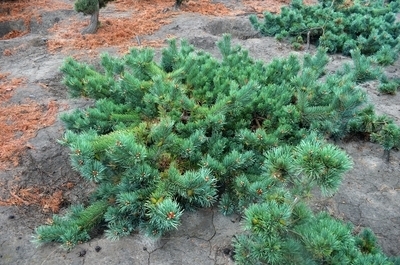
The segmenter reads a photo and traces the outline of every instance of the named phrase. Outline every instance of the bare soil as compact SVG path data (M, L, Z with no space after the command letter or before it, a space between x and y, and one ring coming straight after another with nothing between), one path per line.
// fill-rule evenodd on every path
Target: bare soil
M0 226L0 264L217 264L233 264L231 241L233 235L239 231L241 225L237 216L223 217L213 208L185 214L182 226L155 243L137 233L114 243L109 241L100 234L94 236L93 240L67 252L52 244L38 247L30 242L36 226L43 224L55 213L62 213L68 205L83 202L93 187L72 170L69 162L68 151L56 141L62 137L64 129L57 117L62 112L89 106L92 102L87 99L71 99L61 82L62 78L59 68L66 56L73 56L78 59L96 64L100 53L105 52L116 55L126 52L130 46L151 46L156 49L158 57L168 38L185 38L198 49L202 49L218 57L216 43L225 32L231 34L234 43L248 49L252 57L268 62L276 57L285 57L292 53L300 56L306 52L316 52L313 46L307 51L293 51L288 44L278 42L272 38L263 37L253 30L248 19L249 14L260 14L264 10L278 11L283 2L235 0L218 0L211 2L203 0L195 0L184 3L181 10L172 10L173 1L154 2L143 0L122 0L111 3L101 13L102 24L98 34L90 36L81 36L79 32L88 24L89 18L73 12L73 2L68 0L53 1L59 3L57 7L51 5L51 1L40 0L29 15L16 12L8 5L13 1L3 1L0 5ZM387 255L400 256L400 152L392 151L390 163L386 163L383 158L383 149L378 145L356 139L338 143L354 160L354 168L346 174L339 192L329 198L314 197L311 201L313 208L326 211L339 219L353 223L356 230L369 226L377 236L380 244ZM389 115L400 125L400 96L379 94L376 82L368 82L362 86L379 113ZM340 55L332 55L327 71L334 71L349 59ZM400 61L385 69L390 76L400 77ZM24 1L14 1L22 6Z

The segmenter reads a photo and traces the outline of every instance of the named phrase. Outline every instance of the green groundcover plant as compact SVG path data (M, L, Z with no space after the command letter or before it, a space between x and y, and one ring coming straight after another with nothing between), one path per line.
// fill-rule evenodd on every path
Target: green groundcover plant
M95 227L102 226L108 239L117 239L138 230L156 238L179 226L183 211L217 204L224 214L238 213L243 215L246 231L234 239L235 258L239 265L247 260L253 264L393 264L380 250L371 231L367 230L359 235L353 235L351 226L336 220L324 213L314 215L306 205L306 200L316 186L325 195L331 195L338 189L344 173L352 167L351 157L326 139L338 140L348 134L368 132L380 143L390 142L385 148L389 150L398 146L393 131L398 132L398 127L385 127L382 122L393 125L390 120L376 115L371 107L365 108L366 95L356 84L375 77L373 71L361 67L360 61L365 59L359 52L354 51L354 63L333 74L325 75L325 67L328 62L326 50L320 49L313 55L307 54L301 59L293 55L266 63L252 59L241 46L232 46L229 34L217 43L223 57L219 61L204 51L197 51L184 40L179 47L174 39L163 51L160 63L155 63L153 49L133 49L121 58L103 54L101 58L101 70L68 57L60 70L64 73L64 82L73 97L90 97L96 101L92 107L76 110L61 117L68 129L60 143L70 148L72 166L87 180L97 184L89 205L73 205L65 215L55 215L51 223L36 228L35 241L39 243L58 242L68 249L90 239L90 233ZM339 259L351 263L337 263Z
M385 65L392 64L397 58L400 45L399 39L400 27L400 23L396 21L396 15L399 11L400 1L396 0L392 1L374 0L370 1L358 0L318 0L317 4L309 5L305 5L302 0L293 0L290 5L282 8L280 14L273 14L269 12L264 12L264 19L261 21L254 15L249 18L254 27L264 35L276 37L278 40L289 39L292 43L294 47L299 49L303 47L305 43L316 43L318 46L326 48L328 52L333 53L341 52L346 55L350 55L351 50L359 49L362 54L374 57L378 63Z

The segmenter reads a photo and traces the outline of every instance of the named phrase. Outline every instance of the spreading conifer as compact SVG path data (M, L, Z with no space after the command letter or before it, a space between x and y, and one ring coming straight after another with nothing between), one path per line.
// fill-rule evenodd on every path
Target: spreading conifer
M360 111L365 103L365 94L356 84L364 79L365 71L356 66L361 57L355 55L356 62L347 69L328 75L324 71L328 58L324 49L320 49L313 55L307 54L301 59L293 55L266 63L251 58L247 51L238 46L232 46L229 35L225 35L218 45L222 55L221 61L202 51L197 51L184 40L178 48L174 39L162 53L161 63L155 63L153 49L133 49L121 58L116 58L104 53L101 58L102 71L68 57L61 69L64 74L64 82L73 97L83 96L93 98L96 104L86 109L76 110L61 117L68 130L60 142L71 149L71 164L86 180L94 182L98 186L91 196L91 203L87 206L72 207L66 217L54 216L52 223L36 228L36 241L40 243L56 241L68 248L88 239L93 226L100 223L106 227L105 234L109 239L116 239L138 230L152 237L158 237L179 226L183 211L212 206L216 203L224 214L236 212L245 216L245 228L250 232L239 236L235 242L237 261L251 260L255 264L306 264L299 261L335 263L342 255L355 260L363 256L358 253L349 227L324 214L314 216L304 202L312 190L317 187L326 195L332 194L338 189L344 173L352 167L351 159L340 149L325 140L330 137L338 139L347 134L351 124L358 130L362 127ZM373 131L386 139L385 132L392 128ZM298 255L304 250L307 255Z

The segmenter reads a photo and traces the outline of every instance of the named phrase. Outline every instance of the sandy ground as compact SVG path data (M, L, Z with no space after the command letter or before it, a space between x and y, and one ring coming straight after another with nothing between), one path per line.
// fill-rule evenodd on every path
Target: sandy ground
M185 213L178 231L174 231L157 241L152 241L139 234L134 234L119 241L113 242L107 240L100 234L94 237L90 242L80 245L68 253L56 245L46 245L38 248L31 243L34 227L44 223L52 214L50 208L45 205L31 205L26 201L17 206L0 206L0 264L186 264L233 264L231 241L234 234L240 231L240 219L236 216L225 217L212 208L190 213ZM384 251L389 255L400 255L400 152L392 152L389 164L382 159L383 151L379 145L357 140L351 140L338 143L353 159L354 167L346 176L338 193L329 198L314 198L311 203L315 209L325 210L340 219L352 222L357 229L369 227L375 232ZM42 13L42 22L31 25L31 32L21 37L0 41L0 72L9 72L9 78L25 77L24 84L13 91L13 96L7 104L22 104L33 102L44 108L55 102L61 112L90 105L90 101L83 99L69 99L65 88L60 81L62 77L58 69L66 56L79 52L81 60L96 61L90 55L82 55L82 50L54 53L49 53L46 42L51 33L47 31L55 21L68 23L71 16L77 19L86 19L68 9ZM35 136L27 142L19 164L0 171L1 195L3 199L16 194L16 189L39 187L43 195L54 195L56 191L61 191L63 202L60 206L62 212L66 206L79 202L84 202L91 185L78 176L70 167L67 150L60 146L56 141L62 137L64 128L58 120L50 126L44 126L38 130ZM231 33L234 43L239 44L248 50L253 57L267 61L275 57L287 56L291 53L302 54L291 50L288 45L276 42L273 38L261 37L253 30L247 17L243 15L219 17L202 15L194 13L183 13L173 18L170 23L148 36L141 36L140 41L147 42L163 40L171 36L185 38L196 47L218 56L216 43L224 33ZM369 100L374 103L378 112L387 114L400 124L400 95L383 95L378 92L374 81L363 85L369 96ZM329 68L333 71L349 59L339 55L332 55ZM392 76L400 77L400 61L385 70ZM111 46L98 49L116 54L118 50ZM5 55L4 50L22 47L10 55ZM308 52L312 53L316 50L312 47ZM131 43L138 42L134 38Z

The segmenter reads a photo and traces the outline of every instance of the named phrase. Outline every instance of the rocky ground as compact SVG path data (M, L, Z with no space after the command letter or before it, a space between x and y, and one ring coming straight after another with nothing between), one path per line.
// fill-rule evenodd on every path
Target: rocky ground
M169 234L157 241L152 241L138 233L112 243L99 234L89 242L81 245L69 252L60 249L58 245L35 246L31 241L35 227L46 222L51 215L52 204L32 204L22 198L18 190L28 190L38 186L42 196L62 196L61 213L68 205L84 201L91 186L76 174L69 165L68 151L56 142L62 137L64 128L57 119L52 125L38 127L37 133L26 144L19 164L0 171L1 198L17 197L18 206L0 206L0 264L175 264L233 264L231 241L234 234L241 229L240 219L236 216L225 217L212 208L185 214L178 230ZM346 176L338 193L329 198L313 198L313 208L327 211L342 220L352 222L356 228L370 227L377 236L384 251L389 255L400 255L400 152L392 152L389 164L382 159L383 149L378 145L358 140L349 140L338 144L353 158L354 167ZM7 104L23 104L35 102L45 110L51 104L56 104L60 113L89 105L90 101L83 99L70 99L61 81L62 77L58 69L66 55L81 54L81 59L96 62L95 58L82 55L82 51L48 52L47 40L52 33L47 31L55 23L68 23L72 16L77 19L86 19L69 9L44 12L41 17L41 23L31 23L30 33L20 37L0 41L0 72L9 73L9 77L25 77L25 84L13 91L13 95ZM183 12L173 17L170 22L150 35L139 37L142 42L166 39L170 36L186 39L196 47L218 56L216 43L224 33L230 33L234 42L249 50L252 56L265 61L295 53L300 55L306 51L295 52L287 45L276 41L272 38L261 37L251 27L248 17L244 15L224 16L208 16L195 13ZM378 112L387 114L400 124L400 95L381 95L373 81L363 85ZM339 55L332 55L329 69L333 71L349 59ZM400 62L385 69L390 75L400 77ZM117 54L118 50L110 46L99 50ZM18 47L17 52L10 54L4 52ZM308 52L316 51L312 46Z

